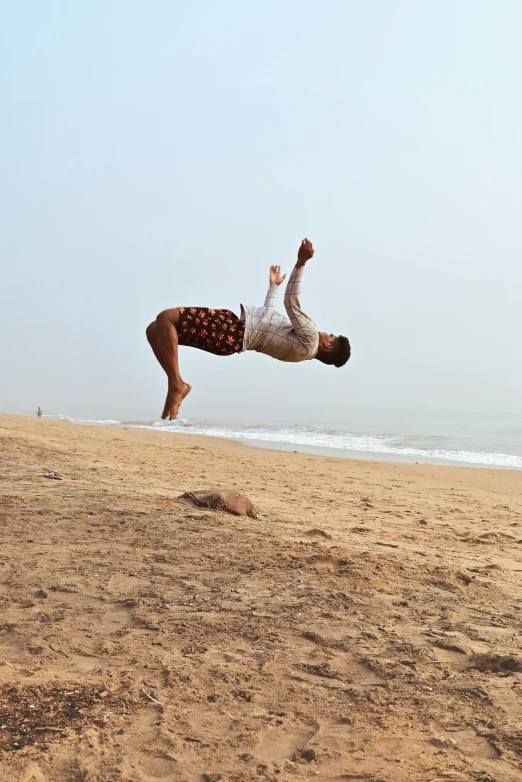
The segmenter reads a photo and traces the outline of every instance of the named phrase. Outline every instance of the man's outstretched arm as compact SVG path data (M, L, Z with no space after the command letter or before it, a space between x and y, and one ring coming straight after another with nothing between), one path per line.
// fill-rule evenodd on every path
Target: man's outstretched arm
M279 284L283 282L287 274L281 275L281 267L276 265L270 266L270 285L265 300L264 307L271 309L275 309Z
M298 251L298 259L287 285L284 298L284 303L287 314L300 341L304 343L312 343L316 341L318 332L314 323L304 312L301 307L300 301L301 283L304 267L307 261L313 257L314 251L312 244L308 239L304 239Z

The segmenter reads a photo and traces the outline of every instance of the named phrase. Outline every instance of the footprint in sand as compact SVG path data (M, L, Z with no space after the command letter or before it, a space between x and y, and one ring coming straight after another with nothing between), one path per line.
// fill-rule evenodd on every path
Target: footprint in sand
M31 763L24 771L20 777L18 782L48 782L37 764Z
M522 672L522 658L508 654L504 655L493 653L487 654L475 654L467 667L469 669L475 669L485 673L491 673Z
M326 554L319 554L311 557L307 560L307 564L308 564L318 570L335 570L351 563L347 559L332 555Z
M314 528L306 531L304 534L307 537L332 540L332 536L322 530L318 528Z
M285 760L291 760L295 757L297 753L302 751L308 742L315 734L316 730L305 726L287 729L284 725L279 728L269 728L258 733L258 744L253 752L254 756L260 760L279 763Z

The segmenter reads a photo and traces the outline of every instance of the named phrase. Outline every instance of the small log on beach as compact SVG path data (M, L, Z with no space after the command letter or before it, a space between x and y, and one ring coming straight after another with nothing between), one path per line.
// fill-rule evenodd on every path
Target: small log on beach
M177 499L184 499L189 501L200 507L205 507L223 511L237 515L245 515L251 518L258 518L258 513L254 505L246 495L241 494L228 490L215 490L204 490L184 493Z

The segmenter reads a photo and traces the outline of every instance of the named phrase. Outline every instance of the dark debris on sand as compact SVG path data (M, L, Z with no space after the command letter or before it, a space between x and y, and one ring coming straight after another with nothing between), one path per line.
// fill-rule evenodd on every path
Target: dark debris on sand
M112 694L103 690L73 684L65 686L4 686L0 688L0 751L17 751L29 746L35 746L44 751L50 742L64 738L72 732L79 734L91 725L103 726L116 715L124 716L133 711L135 701L129 693Z

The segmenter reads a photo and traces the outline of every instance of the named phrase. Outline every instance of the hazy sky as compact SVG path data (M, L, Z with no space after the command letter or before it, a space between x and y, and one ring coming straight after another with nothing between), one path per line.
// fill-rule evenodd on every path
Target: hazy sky
M518 0L314 0L231 1L103 0L64 2L23 1L4 4L0 32L0 155L1 352L0 411L33 411L39 403L46 412L117 418L157 418L163 406L166 382L145 341L144 328L163 308L185 304L239 309L239 303L263 304L271 262L290 270L301 238L313 240L317 254L307 269L302 302L321 329L345 333L352 341L353 359L340 371L314 361L290 366L256 354L219 358L194 350L182 350L182 374L195 388L182 413L190 417L238 415L248 421L338 419L359 407L509 407L522 397L522 233L520 227L522 204L522 6Z

